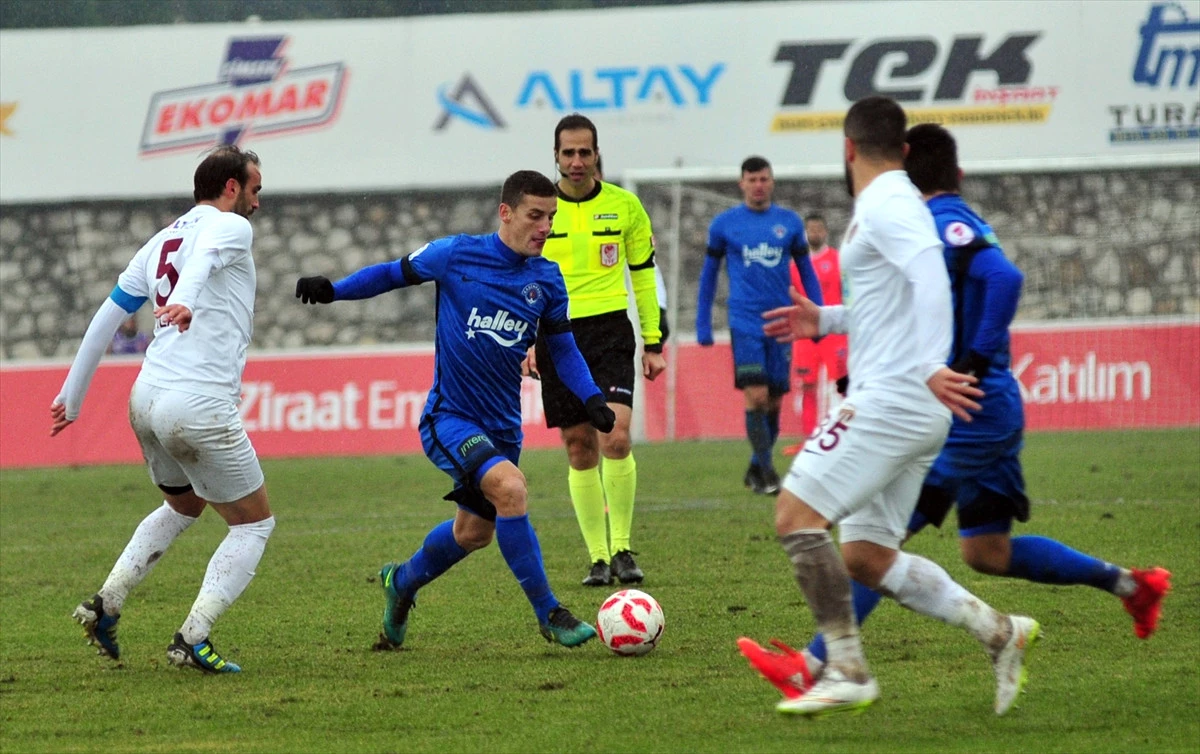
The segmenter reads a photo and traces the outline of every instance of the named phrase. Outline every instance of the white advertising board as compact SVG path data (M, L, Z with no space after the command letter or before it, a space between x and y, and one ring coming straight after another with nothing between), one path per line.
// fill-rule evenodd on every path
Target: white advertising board
M380 20L196 25L0 32L0 203L190 194L190 176L204 148L231 141L260 152L266 192L299 193L497 184L510 172L527 167L553 173L553 127L562 115L579 110L596 121L607 170L616 177L629 168L725 166L757 152L782 165L835 164L840 160L840 117L852 101L872 93L892 95L917 119L947 123L971 160L1083 158L1118 164L1127 159L1200 155L1200 0L1062 0L965 3L919 0L911 2L782 2L543 13L479 14Z

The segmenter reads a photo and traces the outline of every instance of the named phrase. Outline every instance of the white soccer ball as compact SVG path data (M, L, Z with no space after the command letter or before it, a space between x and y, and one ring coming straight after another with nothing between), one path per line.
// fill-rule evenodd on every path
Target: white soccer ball
M665 620L662 608L655 599L648 594L639 590L630 589L616 592L605 600L599 610L596 627L600 638L611 651L624 656L638 656L646 654L656 647L663 633Z

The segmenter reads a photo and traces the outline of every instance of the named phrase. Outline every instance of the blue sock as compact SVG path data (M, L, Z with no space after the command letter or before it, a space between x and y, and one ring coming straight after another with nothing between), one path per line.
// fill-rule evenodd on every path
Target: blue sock
M1120 576L1120 568L1075 550L1055 540L1039 536L1021 536L1011 539L1011 558L1007 576L1019 578L1040 583L1064 585L1088 585L1111 592Z
M767 413L768 426L770 434L770 440L772 448L777 441L780 433L780 409L769 409Z
M506 517L498 516L496 520L496 538L503 557L524 591L534 610L540 624L546 624L549 614L559 603L550 588L541 558L540 546L527 514L519 516Z
M773 468L771 435L766 412L762 411L746 410L745 415L745 421L747 436L752 449L752 464L764 469Z
M881 594L863 585L855 580L851 580L852 592L852 603L856 622L861 626L882 598ZM826 659L826 649L822 634L817 634L807 648L812 655L824 663Z
M414 592L435 579L469 554L455 540L453 534L454 519L437 524L428 534L421 547L401 568L394 585L397 593L407 590Z

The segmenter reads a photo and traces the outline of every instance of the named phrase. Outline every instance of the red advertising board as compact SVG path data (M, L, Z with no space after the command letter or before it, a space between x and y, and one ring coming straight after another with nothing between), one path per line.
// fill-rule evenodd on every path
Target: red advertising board
M1030 430L1200 426L1200 323L1066 324L1018 328L1013 335L1013 369L1022 387ZM421 452L417 424L433 374L431 347L370 352L313 351L300 354L252 356L246 367L241 412L248 433L261 457L391 454ZM77 465L139 461L141 455L127 420L127 396L141 364L135 360L113 358L100 365L79 420L56 438L49 438L49 405L62 385L67 365L6 365L0 369L0 468ZM686 342L672 345L668 355L676 363L673 430L676 439L739 438L745 436L742 398L733 387L731 358L728 344L705 348ZM553 447L559 444L558 431L545 429L538 383L524 381L522 403L526 447ZM671 430L669 389L665 376L645 387L645 431L648 440L664 440ZM798 435L799 407L790 395L781 418L783 436Z

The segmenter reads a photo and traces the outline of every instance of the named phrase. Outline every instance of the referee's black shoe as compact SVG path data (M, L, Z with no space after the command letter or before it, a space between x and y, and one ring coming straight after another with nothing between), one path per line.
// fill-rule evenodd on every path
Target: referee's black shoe
M612 572L608 563L602 560L599 560L592 564L589 574L581 583L585 586L607 586L613 584L613 577Z
M635 564L632 551L624 550L613 555L611 568L613 573L622 584L641 583L644 578L644 572Z

